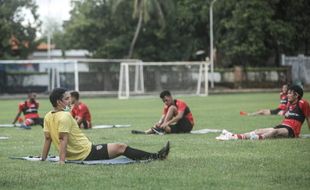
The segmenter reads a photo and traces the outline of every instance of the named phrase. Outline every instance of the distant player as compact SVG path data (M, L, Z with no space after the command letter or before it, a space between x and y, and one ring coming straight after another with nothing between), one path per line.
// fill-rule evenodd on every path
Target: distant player
M71 107L72 105L71 113L73 117L77 122L79 127L84 129L88 129L92 128L91 119L91 115L89 110L86 104L85 104L79 100L79 94L77 91L73 91L70 93L71 97Z
M43 128L43 118L40 118L38 112L39 107L39 103L36 100L36 93L32 92L28 94L28 99L24 102L19 103L18 108L18 112L15 118L12 123L12 124L16 125L14 124L19 120L21 121L20 117L22 112L25 118L24 122L21 124L21 128L27 129L31 129L31 126L34 125L41 125Z
M275 109L271 110L272 109L263 109L256 112L250 113L245 112L241 111L240 114L240 115L245 116L249 116L266 115L283 115L283 111L285 110L287 102L288 102L287 98L288 84L287 86L286 84L282 86L282 89L280 93L280 102L279 106Z
M174 99L169 91L166 90L160 93L160 97L163 101L164 105L163 113L160 119L152 128L142 133L146 134L151 134L158 133L156 134L167 133L189 133L192 129L194 125L194 119L192 114L187 104L183 101L178 99ZM133 130L132 133L141 133L140 131Z
M42 161L46 160L52 143L54 144L59 154L59 164L65 164L65 160L98 160L111 159L122 155L134 160L162 160L166 159L169 153L170 147L169 140L167 143L162 149L157 152L148 152L134 148L122 143L92 144L90 140L85 135L78 126L71 114L66 111L66 110L70 103L70 94L66 89L60 88L55 88L51 93L49 97L51 103L53 107L53 110L47 113L44 119L44 136L45 138L42 153Z
M258 129L254 131L248 133L240 134L233 134L225 130L223 132L220 136L216 137L216 139L221 140L226 140L247 139L251 139L256 140L256 139L279 138L294 138L299 137L302 125L306 119L309 128L310 130L310 107L308 101L302 99L303 95L303 89L296 85L292 86L288 89L287 99L288 97L288 103L284 112L284 118L281 124L273 128L266 128Z

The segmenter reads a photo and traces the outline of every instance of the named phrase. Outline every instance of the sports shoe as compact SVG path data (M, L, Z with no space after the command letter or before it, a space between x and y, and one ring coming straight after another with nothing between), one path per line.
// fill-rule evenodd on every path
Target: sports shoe
M25 129L31 129L31 127L23 124L21 124L20 128Z
M241 111L240 112L240 116L247 116L249 114L247 112Z
M226 134L225 135L227 134L232 135L234 134L230 132L225 129L223 129L222 132L222 134Z
M233 135L234 134L224 129L222 132L222 134L215 138L218 140L226 141L227 140L234 140L239 139L237 137Z
M251 132L250 135L250 140L259 140L259 136L254 132Z
M156 134L160 135L164 135L164 130L160 128L154 128L156 127L152 128L152 131Z
M143 131L135 130L132 130L131 133L134 134L147 134Z
M159 151L158 152L158 158L162 160L166 159L169 153L170 149L170 142L168 141L164 147Z

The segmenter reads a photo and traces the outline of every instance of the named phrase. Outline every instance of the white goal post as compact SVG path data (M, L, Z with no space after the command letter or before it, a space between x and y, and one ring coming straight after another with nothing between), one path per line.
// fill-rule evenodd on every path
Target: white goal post
M145 82L144 72L144 68L152 66L158 67L173 66L185 66L190 67L195 66L199 67L197 75L198 75L197 82L196 95L208 96L208 66L210 65L208 60L204 61L195 61L163 62L141 62L143 61L137 62L122 62L120 67L119 82L118 99L128 99L130 96L130 73L129 68L134 66L134 88L133 93L141 94L145 93L144 80ZM204 85L204 91L201 91L202 82Z

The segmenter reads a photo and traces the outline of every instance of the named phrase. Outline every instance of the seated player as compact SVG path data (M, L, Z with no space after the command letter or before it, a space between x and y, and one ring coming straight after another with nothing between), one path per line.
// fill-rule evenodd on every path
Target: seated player
M66 111L70 103L70 94L65 88L56 88L51 93L49 97L51 103L54 109L45 115L44 122L44 133L45 139L42 154L42 161L46 160L49 152L51 143L54 144L59 153L59 164L64 164L66 160L98 160L111 159L123 155L134 160L164 159L168 156L170 148L169 141L158 153L153 153L147 152L133 148L125 144L119 143L113 143L94 145L91 142L85 135L78 126L76 122L70 113Z
M298 86L292 86L288 89L288 93L287 95L288 99L288 103L284 112L284 118L280 125L276 126L273 128L266 128L258 129L248 133L240 134L233 134L225 130L222 131L224 132L219 136L215 139L222 140L229 140L246 139L250 139L254 140L258 139L277 138L294 138L299 137L302 125L306 119L309 128L310 130L310 107L308 101L302 99L303 95L303 89Z
M177 99L174 99L169 91L166 90L160 93L160 97L162 100L164 104L163 114L158 122L151 128L143 132L134 130L131 132L134 134L151 134L158 133L156 134L169 133L189 133L192 129L194 125L194 119L192 114L189 108L185 102L181 100Z
M18 108L18 112L15 118L12 123L12 124L16 125L15 124L18 120L22 121L22 119L20 119L22 112L25 118L24 122L21 124L21 128L27 129L31 129L31 126L34 125L41 125L43 128L43 118L40 118L38 112L39 104L36 100L36 93L32 92L31 91L28 95L28 99L24 102L19 103Z
M272 109L263 109L256 112L251 113L247 113L242 111L241 110L240 115L245 116L249 116L266 115L283 115L283 111L285 110L287 102L288 102L287 97L288 85L286 84L282 86L282 89L280 93L280 102L279 106L275 109L271 110Z
M85 104L79 100L79 94L77 91L73 91L69 94L71 94L71 107L72 105L71 113L73 117L77 122L79 127L84 129L88 129L92 128L91 119L91 115L89 110L86 104Z

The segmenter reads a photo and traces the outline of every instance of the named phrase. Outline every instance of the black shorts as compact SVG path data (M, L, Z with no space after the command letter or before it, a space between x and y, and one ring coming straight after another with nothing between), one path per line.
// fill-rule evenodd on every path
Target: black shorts
M33 124L31 125L41 125L43 128L44 119L42 118L30 118L33 120Z
M189 120L184 117L180 119L175 125L171 125L169 126L171 129L171 133L188 133L192 130L193 126Z
M288 137L291 138L295 138L295 135L293 129L287 126L283 125L279 125L273 128L275 129L286 128L288 131Z
M271 115L276 115L282 110L279 108L275 108L277 109L270 110Z
M100 144L96 145L92 145L91 151L90 153L85 160L85 161L90 160L102 160L109 159L108 151L107 146L107 144Z
M82 120L81 125L80 123L80 128L85 129L90 129L91 127L91 123L86 120Z

